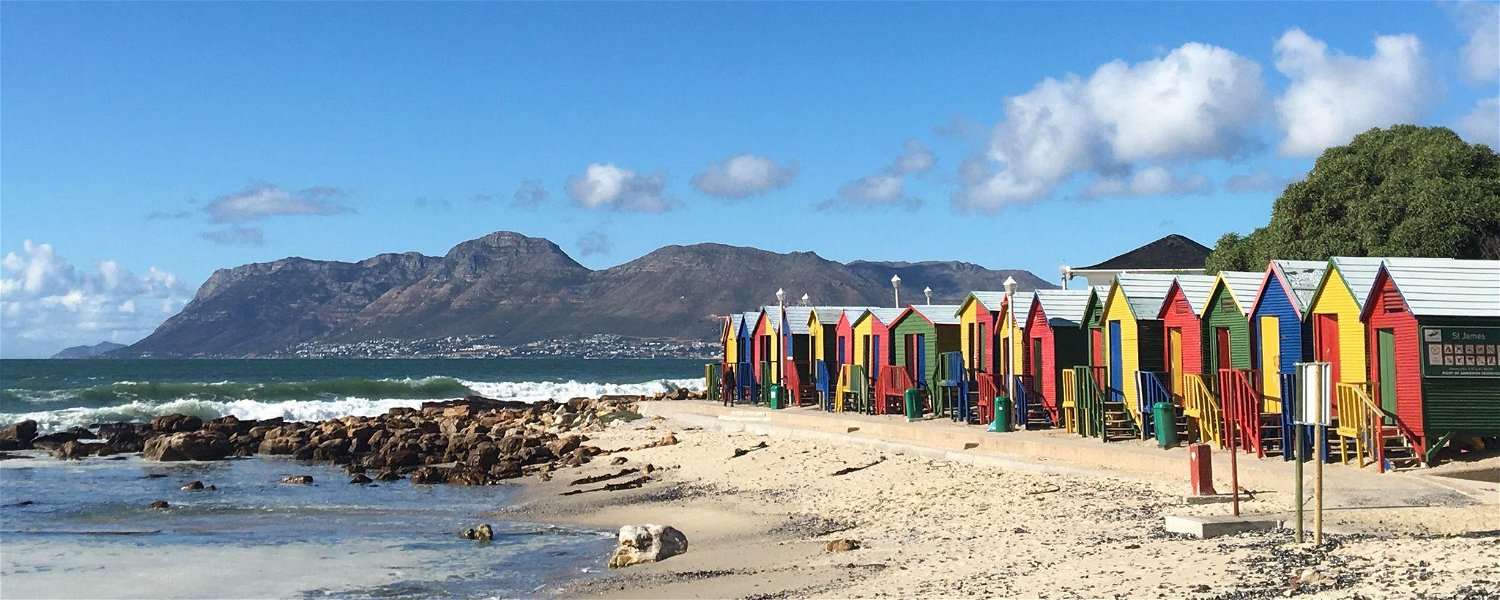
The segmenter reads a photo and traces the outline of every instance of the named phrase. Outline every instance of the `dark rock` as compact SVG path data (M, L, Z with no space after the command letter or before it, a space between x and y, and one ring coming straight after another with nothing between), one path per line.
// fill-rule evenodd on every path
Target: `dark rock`
M623 456L619 456L612 459L610 463L613 466L617 466L625 464L629 460Z
M0 450L13 450L30 449L34 440L37 436L37 421L27 419L0 429Z
M182 491L199 491L205 489L205 485L200 480L194 480L180 487Z
M98 436L87 428L76 426L68 429L67 433L72 434L76 440L88 440L97 439Z
M420 467L410 473L409 479L412 484L433 484L443 482L442 474L436 469L432 467Z
M145 441L156 434L147 423L136 423L118 422L98 426L98 436L102 439L112 448L120 452L139 452L143 450Z
M359 473L356 473L350 481L351 484L368 484L374 481L362 472Z
M54 450L69 442L76 441L76 436L67 432L58 432L37 437L32 440L31 444L33 448L50 451Z
M149 460L162 461L205 461L222 460L232 452L233 448L222 434L212 431L193 431L163 435L147 440L142 451L143 457Z
M170 507L169 503L163 500L158 500L149 504L147 508L156 509L166 509Z
M290 476L282 478L279 482L285 484L297 484L304 485L313 483L313 477L309 475L299 475L295 476Z
M396 472L387 470L378 474L377 479L380 481L396 481L402 479L402 476Z
M151 426L154 431L161 433L174 433L195 431L201 428L203 424L201 418L192 415L172 414L155 417L151 422Z
M827 552L845 552L859 549L861 545L859 541L850 539L836 539L827 543Z
M524 474L522 463L514 460L504 460L499 462L491 468L490 473L495 479L509 479L522 477Z
M490 478L487 473L467 465L460 464L452 468L448 469L443 478L444 482L454 485L485 485L490 482Z
M69 441L53 449L51 453L54 457L63 460L80 460L95 453L95 447L100 447L103 445L95 444L88 444L75 441Z

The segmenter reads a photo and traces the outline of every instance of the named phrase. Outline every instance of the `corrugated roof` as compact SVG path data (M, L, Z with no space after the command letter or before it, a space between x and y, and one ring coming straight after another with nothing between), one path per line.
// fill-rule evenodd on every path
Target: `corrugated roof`
M1184 297L1192 311L1196 314L1201 313L1203 308L1209 297L1218 278L1211 275L1177 275L1176 279L1177 283L1182 290Z
M1017 326L1024 326L1026 317L1029 315L1034 296L1031 294L1026 294L1016 293L1013 298L1015 304L1012 319Z
M735 314L730 316L729 324L732 333L737 333L742 325L744 320L744 314Z
M1003 303L1005 292L1001 291L971 291L967 297L981 302L988 310L997 313Z
M789 306L785 309L788 322L788 328L792 334L809 334L811 330L809 322L813 309L811 307L797 306Z
M1260 285L1264 278L1264 272L1222 271L1218 275L1228 288L1241 313L1248 315L1252 309L1259 292Z
M960 318L956 315L959 305L911 305L911 309L936 325L956 325L960 323Z
M1295 309L1303 315L1328 267L1328 261L1272 260L1273 268L1279 272L1290 289L1292 302Z
M1122 273L1116 276L1116 281L1119 285L1127 301L1132 314L1138 319L1155 320L1160 313L1160 309L1170 288L1178 276L1167 274L1146 274Z
M1037 290L1034 294L1033 304L1040 303L1041 309L1047 317L1049 324L1055 326L1062 325L1075 326L1082 320L1091 292L1090 290L1062 290Z
M1412 313L1417 316L1447 316L1500 318L1500 260L1474 260L1394 258L1385 261L1385 267Z
M900 315L903 309L889 308L881 308L877 307L863 310L854 320L855 323L863 319L867 316L872 316L877 319L880 323L887 325L894 319Z
M827 325L836 324L843 313L850 311L861 311L869 307L822 306L817 306L812 308L821 324Z
M1383 260L1379 257L1331 257L1330 261L1341 276L1354 296L1357 306L1362 309Z

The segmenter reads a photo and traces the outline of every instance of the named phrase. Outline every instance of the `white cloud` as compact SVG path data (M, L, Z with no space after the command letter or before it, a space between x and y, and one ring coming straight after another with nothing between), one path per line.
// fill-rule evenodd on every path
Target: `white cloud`
M113 261L102 262L96 272L80 272L51 246L26 240L21 251L8 253L0 262L0 347L7 357L46 356L67 346L110 341L131 343L147 335L162 321L180 309L191 293L176 276L153 267L144 276L136 276Z
M1483 143L1495 148L1500 148L1500 97L1491 97L1478 100L1472 111L1460 119L1456 125L1457 131L1465 138L1472 143Z
M1489 81L1500 77L1500 5L1493 2L1472 1L1445 4L1449 13L1469 37L1461 52L1465 75L1474 81Z
M844 208L900 206L912 211L924 204L921 199L907 196L905 192L905 176L918 175L929 171L937 163L934 154L914 137L903 142L903 152L877 173L844 183L833 198L825 200L817 205L818 210L828 210Z
M579 252L581 256L587 256L603 254L608 254L612 248L609 240L603 233L596 231L590 231L581 236L576 243Z
M518 188L512 195L511 206L519 208L534 208L544 203L551 196L540 180L534 179L523 179Z
M779 165L773 159L749 154L740 154L710 165L691 179L692 186L704 194L729 199L743 199L786 187L795 179L799 172L799 167L793 160Z
M1288 89L1276 102L1279 122L1286 134L1279 151L1287 156L1315 156L1328 147L1347 143L1357 134L1368 129L1417 120L1427 100L1430 88L1428 69L1419 40L1413 35L1376 36L1374 54L1367 58L1349 56L1337 51L1330 53L1326 44L1297 29L1290 29L1275 44L1276 68L1291 79Z
M1225 183L1225 189L1232 193L1244 193L1264 191L1280 191L1290 183L1290 179L1276 174L1268 170L1258 171L1231 176Z
M610 164L591 163L586 169L584 174L571 176L566 183L566 191L581 207L592 210L607 209L622 212L663 212L676 207L677 199L664 195L665 181L661 175L639 175L633 171Z
M1094 180L1084 192L1084 196L1089 198L1155 196L1191 194L1201 194L1209 191L1213 188L1201 173L1178 178L1165 168L1159 167L1150 167L1136 172L1127 177L1100 177Z
M1101 173L1101 181L1117 179L1120 173L1146 167L1139 162L1210 158L1235 158L1251 145L1250 133L1265 112L1265 93L1259 64L1226 49L1199 43L1188 43L1159 58L1132 65L1118 60L1101 66L1087 79L1074 75L1045 79L1027 92L1005 100L1005 117L991 130L987 152L960 165L961 189L952 198L959 209L996 210L1008 204L1030 202L1049 196L1062 184L1080 173Z
M213 223L231 223L252 221L278 216L320 216L354 212L351 208L335 201L344 194L340 189L326 186L314 187L291 193L275 185L264 183L254 183L237 192L216 198L203 208Z

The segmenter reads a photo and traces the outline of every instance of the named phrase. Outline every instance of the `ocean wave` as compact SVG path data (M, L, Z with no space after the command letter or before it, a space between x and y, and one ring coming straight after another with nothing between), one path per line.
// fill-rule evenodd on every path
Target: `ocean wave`
M443 389L450 393L429 396L384 398L353 395L335 398L305 399L263 399L255 398L211 399L188 397L161 399L137 399L106 406L81 406L0 414L0 427L28 419L37 421L39 430L48 432L120 421L148 421L157 416L172 414L187 414L209 419L230 415L243 419L267 419L279 417L289 421L315 421L351 416L371 416L381 414L398 407L415 407L432 400L453 398L475 394L497 399L528 401L552 399L564 400L574 397L595 397L608 394L647 395L679 389L702 390L702 379L666 379L630 384L579 382L478 382L444 378L413 380L409 385L428 390ZM166 388L161 384L130 384L146 387L156 393ZM222 384L180 384L189 386L214 387ZM433 382L443 380L450 381L431 388ZM326 395L328 387L314 393ZM285 386L302 384L266 384Z
M174 401L187 399L225 402L239 400L275 401L282 400L323 400L350 397L379 399L412 398L439 399L465 396L476 393L457 379L450 377L428 377L417 379L367 379L353 378L284 382L248 383L225 381L211 383L197 382L151 382L123 381L82 388L52 390L6 389L0 392L0 397L6 404L21 402L36 405L65 404L69 407L110 407L136 402Z

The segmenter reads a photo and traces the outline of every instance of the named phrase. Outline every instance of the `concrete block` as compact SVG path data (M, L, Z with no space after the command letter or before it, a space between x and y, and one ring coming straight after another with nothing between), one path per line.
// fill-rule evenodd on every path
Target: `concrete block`
M1189 516L1167 515L1165 519L1165 529L1169 532L1189 535L1200 538L1210 538L1244 532L1273 530L1281 528L1282 522L1280 518L1261 516Z

